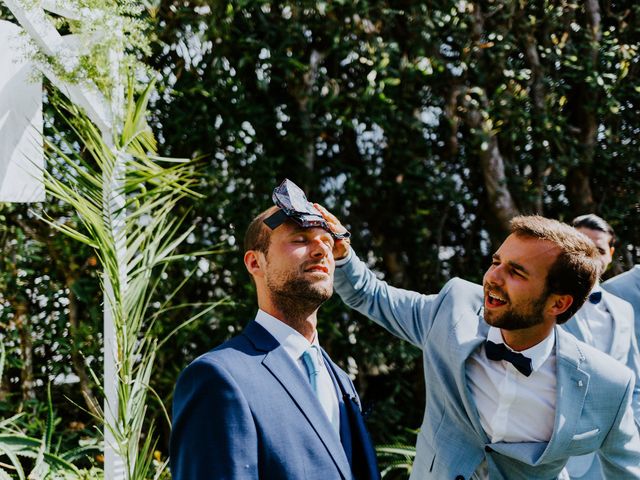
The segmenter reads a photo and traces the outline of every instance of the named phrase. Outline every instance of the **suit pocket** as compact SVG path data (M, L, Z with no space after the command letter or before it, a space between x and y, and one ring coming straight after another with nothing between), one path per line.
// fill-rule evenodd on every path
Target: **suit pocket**
M571 455L583 455L597 450L602 445L602 440L599 427L591 430L574 435L570 444L569 451Z
M572 437L572 441L583 441L588 440L594 438L599 434L600 430L599 428L596 428L592 430L577 434Z

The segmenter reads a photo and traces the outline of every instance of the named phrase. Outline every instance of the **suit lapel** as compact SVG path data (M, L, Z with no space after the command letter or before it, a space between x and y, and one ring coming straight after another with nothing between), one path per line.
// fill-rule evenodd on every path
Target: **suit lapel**
M583 319L580 317L581 313L581 309L572 318L563 325L564 329L573 335L579 340L584 342L587 337L586 333L584 330L584 322L579 321Z
M257 349L266 352L262 363L265 368L277 381L292 399L313 430L314 430L341 472L344 478L351 478L350 466L337 434L333 429L318 400L313 393L304 375L280 345L265 329L255 322L251 322L243 332L252 342Z
M618 302L617 298L603 290L603 300L608 310L612 317L614 325L612 343L608 354L617 360L625 364L627 363L627 358L629 350L629 340L631 333L631 323L630 318L624 316Z
M562 457L576 432L577 425L582 413L584 402L589 386L589 374L581 369L581 365L585 358L578 343L572 335L566 332L562 328L556 327L556 369L557 375L556 398L556 409L553 433L547 447L536 463Z
M335 385L340 402L341 440L350 463L354 478L361 480L379 480L380 478L375 450L365 424L359 399L353 385L344 372L339 369L323 350L324 358Z
M346 408L344 395L348 395L351 393L350 388L346 386L338 374L336 365L331 360L324 350L322 350L323 357L334 386L338 400L340 419L340 440L350 465L352 465L352 447L351 432L349 426L349 420Z
M488 438L482 427L476 405L471 396L471 391L467 382L466 369L466 364L467 360L482 343L487 340L488 326L482 317L482 308L474 316L473 322L466 321L464 314L459 322L457 322L450 333L458 338L453 342L449 342L449 345L455 345L457 350L450 352L454 355L452 365L459 364L459 368L456 374L459 380L460 395L467 415L477 435L483 439L484 443L488 443ZM477 328L473 329L468 327L477 323Z

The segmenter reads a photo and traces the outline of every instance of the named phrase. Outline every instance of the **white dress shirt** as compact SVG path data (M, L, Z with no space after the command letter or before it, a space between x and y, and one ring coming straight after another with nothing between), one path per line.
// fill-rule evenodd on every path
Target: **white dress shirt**
M550 335L538 344L520 353L531 359L533 371L529 377L522 374L509 362L488 360L483 343L466 361L466 375L471 394L477 408L482 426L491 443L502 442L548 442L553 431L556 401L556 380L555 331ZM504 343L499 329L490 326L487 339L495 343Z
M303 335L283 322L259 309L255 321L268 331L278 342L302 372L305 378L309 377L302 358L303 353L313 345L320 349L317 332L315 332L313 342L309 342ZM322 356L319 354L319 371L317 381L317 395L323 409L334 429L339 436L340 426L340 417L337 393L332 379Z
M522 374L509 362L488 360L483 343L466 361L466 376L472 398L476 406L482 426L491 443L506 442L549 442L553 431L556 403L556 374L555 329L547 338L538 344L520 353L532 360L532 374L528 377ZM504 343L500 330L490 326L487 339L495 343ZM487 479L486 461L483 461L473 476L477 479Z

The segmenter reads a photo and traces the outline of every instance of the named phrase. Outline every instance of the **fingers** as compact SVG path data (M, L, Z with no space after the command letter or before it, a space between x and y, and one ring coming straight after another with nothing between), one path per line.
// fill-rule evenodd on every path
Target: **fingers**
M314 203L314 207L320 212L332 231L335 233L341 234L347 232L347 230L335 216L322 206L320 204ZM349 254L350 246L350 240L346 238L344 239L335 239L333 250L333 255L336 260L344 259Z
M347 231L346 229L337 218L336 216L331 213L325 208L321 205L317 203L313 203L314 207L320 212L325 220L329 225L332 231L336 233L343 233Z

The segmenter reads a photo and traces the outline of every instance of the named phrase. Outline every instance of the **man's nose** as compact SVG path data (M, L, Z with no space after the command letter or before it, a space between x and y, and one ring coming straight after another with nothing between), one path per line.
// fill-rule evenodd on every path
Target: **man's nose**
M504 274L504 270L502 266L498 265L499 266L491 266L487 271L485 275L485 282L490 284L501 285L503 282Z
M327 256L331 251L328 245L321 239L315 239L313 242L312 256L316 258L323 258Z

